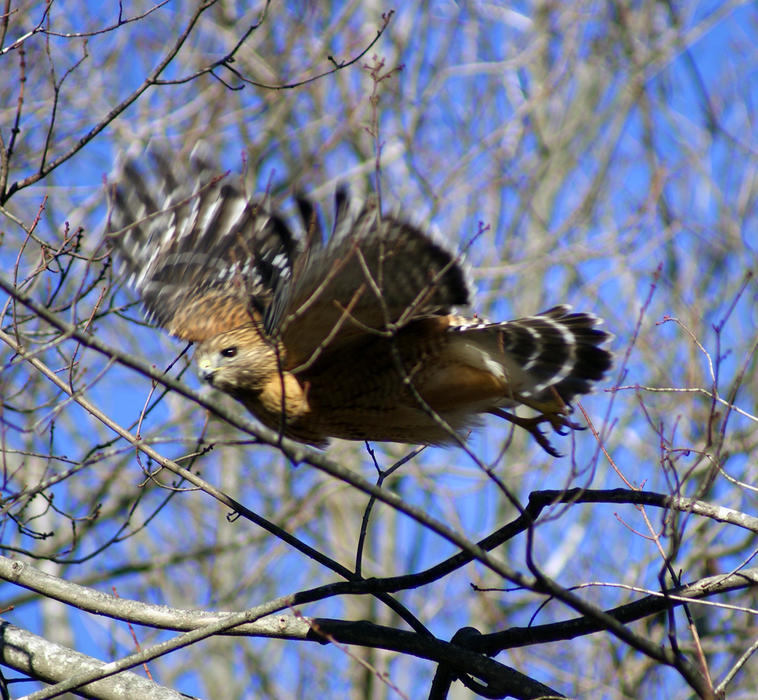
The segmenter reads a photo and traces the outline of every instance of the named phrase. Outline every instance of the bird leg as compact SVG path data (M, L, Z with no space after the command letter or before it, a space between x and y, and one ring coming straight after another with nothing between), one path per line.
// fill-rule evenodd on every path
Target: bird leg
M550 455L557 458L563 456L552 445L542 430L538 427L540 423L549 422L554 430L561 435L566 435L569 429L582 430L586 428L572 421L564 415L558 412L542 413L537 416L529 418L521 417L500 408L491 408L487 412L504 419L524 429L531 434L539 445Z

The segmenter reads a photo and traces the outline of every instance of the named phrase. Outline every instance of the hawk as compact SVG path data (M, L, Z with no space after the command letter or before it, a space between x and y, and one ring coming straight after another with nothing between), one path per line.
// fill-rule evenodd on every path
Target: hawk
M574 313L565 305L512 321L492 323L453 311L470 304L470 290L459 258L425 232L398 217L383 215L370 203L352 214L346 189L336 190L333 230L326 241L316 208L306 197L297 198L305 235L296 238L283 218L261 200L250 199L196 148L187 166L163 151L152 151L152 176L135 160L125 162L109 191L108 238L144 304L149 319L179 338L197 343L195 357L202 379L243 403L263 424L294 440L321 447L331 438L422 444L456 443L489 412L526 428L550 454L558 455L537 426L547 420L558 431L578 427L567 418L573 397L589 392L611 366L613 356L601 346L610 338L592 313ZM537 413L529 419L504 410L523 404Z

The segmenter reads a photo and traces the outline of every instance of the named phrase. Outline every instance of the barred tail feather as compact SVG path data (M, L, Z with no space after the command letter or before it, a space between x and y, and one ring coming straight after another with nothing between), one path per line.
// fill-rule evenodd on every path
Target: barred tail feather
M591 313L573 313L568 305L560 305L536 315L506 322L461 326L451 329L467 340L469 360L476 353L480 355L477 364L484 366L507 384L510 396L504 398L503 405L513 405L509 397L526 399L535 404L552 401L556 391L565 404L569 404L576 395L590 393L593 383L601 379L612 365L612 354L601 346L611 338L610 334L596 327L603 322Z
M523 368L535 384L526 395L539 400L554 389L568 405L576 395L591 393L593 382L600 380L612 366L612 354L600 346L611 339L611 335L597 327L603 321L592 314L583 312L573 313L568 305L554 307L535 316L508 322L502 332L506 337L516 329L527 330L529 340L524 344L524 332L514 332L511 337L511 352L525 360Z

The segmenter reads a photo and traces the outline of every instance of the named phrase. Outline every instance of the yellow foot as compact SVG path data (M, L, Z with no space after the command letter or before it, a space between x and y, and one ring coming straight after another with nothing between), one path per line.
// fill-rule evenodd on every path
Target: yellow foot
M531 434L539 445L549 454L557 458L563 456L551 444L542 430L538 427L540 423L548 422L556 432L565 436L569 430L582 430L586 427L569 420L565 415L558 413L543 414L530 418L521 417L499 408L492 408L488 412L506 420L524 429Z

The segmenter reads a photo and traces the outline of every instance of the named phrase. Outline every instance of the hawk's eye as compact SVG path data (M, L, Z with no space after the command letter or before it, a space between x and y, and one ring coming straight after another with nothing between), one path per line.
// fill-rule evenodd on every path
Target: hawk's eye
M225 357L230 358L236 356L237 352L237 346L231 346L221 349L221 355Z

